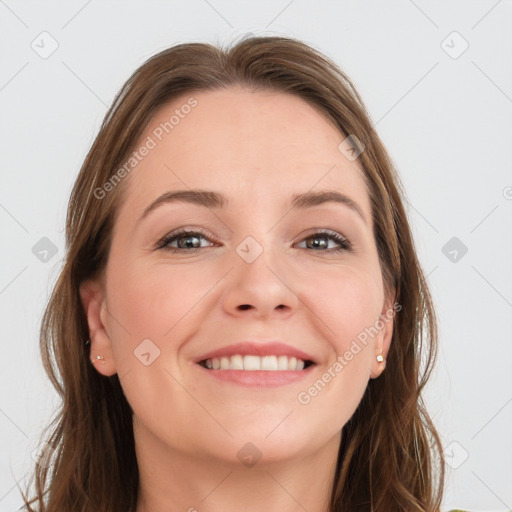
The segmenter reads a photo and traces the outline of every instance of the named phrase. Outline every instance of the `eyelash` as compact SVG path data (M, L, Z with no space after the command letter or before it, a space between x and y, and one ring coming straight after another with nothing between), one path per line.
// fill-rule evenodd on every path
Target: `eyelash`
M189 253L206 248L207 247L185 248L179 248L169 247L169 243L174 241L185 235L198 235L203 238L209 240L208 236L200 231L181 229L181 230L167 235L158 242L157 249L161 249L173 253L185 251ZM332 249L321 250L318 252L337 253L346 251L349 252L353 251L351 242L345 237L333 231L322 229L313 233L300 241L302 242L311 238L319 237L319 235L323 235L328 239L334 241L339 244L339 247Z

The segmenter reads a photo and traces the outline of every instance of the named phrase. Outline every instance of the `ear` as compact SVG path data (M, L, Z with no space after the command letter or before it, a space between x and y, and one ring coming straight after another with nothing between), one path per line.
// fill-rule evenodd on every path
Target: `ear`
M394 322L394 318L397 311L400 311L402 305L395 303L395 290L393 289L388 293L378 320L375 325L379 329L379 333L375 336L373 360L372 361L370 377L375 378L379 377L385 369L387 357L389 350L393 333ZM380 354L384 359L381 363L376 359Z
M89 330L90 348L89 360L96 361L93 366L100 373L106 376L110 376L116 373L116 367L113 355L112 344L109 332L109 316L106 302L106 298L103 285L96 281L91 280L81 283L79 291L82 304L86 315ZM100 355L103 359L95 359Z

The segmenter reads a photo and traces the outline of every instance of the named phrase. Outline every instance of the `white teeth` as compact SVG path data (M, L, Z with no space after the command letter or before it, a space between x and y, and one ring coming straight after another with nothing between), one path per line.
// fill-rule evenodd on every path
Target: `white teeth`
M282 355L278 357L278 366L279 370L287 370L288 368L288 357L284 355Z
M261 361L259 356L255 356L247 355L243 357L243 362L244 370L260 370L261 368Z
M273 370L273 369L278 367L277 364L277 357L275 356L265 356L261 358L261 370Z
M260 357L255 355L234 355L230 357L213 358L205 360L203 364L209 369L232 370L244 370L248 371L263 370L267 371L290 370L303 370L305 366L305 361L292 356L280 355L281 356L272 355Z
M231 356L231 360L230 363L231 369L236 370L243 370L244 368L244 364L243 357L240 355L233 355L235 356Z

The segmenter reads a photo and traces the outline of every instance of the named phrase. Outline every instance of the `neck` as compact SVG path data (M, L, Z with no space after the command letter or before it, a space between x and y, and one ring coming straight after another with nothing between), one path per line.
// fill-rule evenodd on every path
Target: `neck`
M187 512L238 512L242 509L246 512L295 512L301 509L310 512L328 512L341 434L334 437L325 445L306 454L297 454L286 460L265 461L264 457L251 467L243 465L238 459L224 460L165 446L146 431L136 436L136 447L139 472L139 491L136 512L167 512L171 510Z

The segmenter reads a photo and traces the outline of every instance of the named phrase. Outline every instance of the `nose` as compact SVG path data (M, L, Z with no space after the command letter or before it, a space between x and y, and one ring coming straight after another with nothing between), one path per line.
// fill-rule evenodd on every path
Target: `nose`
M233 258L234 267L227 277L228 282L223 298L223 308L229 315L265 319L275 316L281 319L292 315L297 309L299 302L297 294L298 286L290 272L286 270L285 253L278 251L273 251L269 248L265 248L261 254L253 261L249 263L235 251Z

